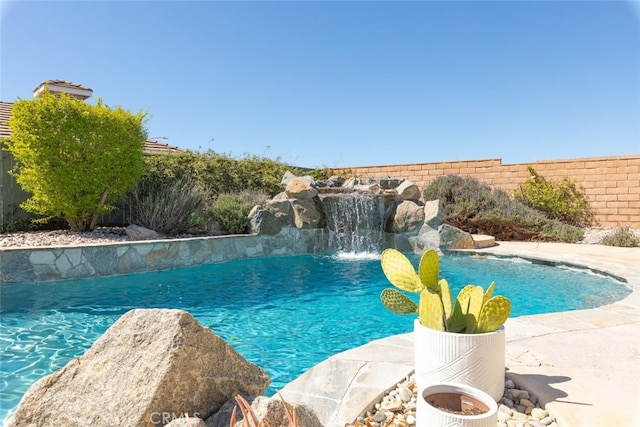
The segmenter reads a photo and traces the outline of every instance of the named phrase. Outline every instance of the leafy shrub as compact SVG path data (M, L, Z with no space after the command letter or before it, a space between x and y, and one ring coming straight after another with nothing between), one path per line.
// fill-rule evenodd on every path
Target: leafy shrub
M205 232L207 223L213 220L218 222L229 232L234 234L246 232L246 216L253 206L279 193L282 189L280 184L285 172L289 171L297 175L309 174L318 179L327 178L330 170L304 170L287 165L277 160L248 155L239 159L213 152L202 153L185 152L183 153L145 156L141 178L135 191L120 203L125 212L131 212L131 221L165 234L193 233L197 234Z
M475 234L489 234L500 240L524 240L561 241L574 243L580 240L584 233L582 229L556 220L547 218L544 214L515 200L506 192L500 189L494 189L472 177L464 177L456 175L439 176L424 189L424 200L441 200L445 209L447 222L465 231Z
M186 152L177 154L145 156L141 181L147 187L160 186L186 176L192 177L199 184L215 195L231 193L237 193L247 190L263 192L273 196L279 193L282 189L280 184L285 172L289 171L296 175L311 174L317 179L327 178L329 170L305 170L287 165L278 160L248 155L242 158L237 159L225 154L218 154L214 152L200 153Z
M634 235L628 226L626 227L619 227L614 230L614 232L606 236L602 241L602 245L621 247L636 247L640 246L640 239Z
M560 182L554 182L548 181L531 167L527 167L531 176L514 192L514 197L527 205L544 213L550 218L559 220L563 222L577 226L589 226L593 222L595 217L593 212L589 205L583 190L578 188L575 183L566 177Z
M94 106L64 94L57 97L47 91L44 95L32 100L19 100L13 106L8 125L12 132L10 138L2 140L2 148L10 152L17 161L12 172L21 188L32 195L20 205L26 211L38 216L34 221L45 222L50 219L60 217L65 219L73 231L89 231L95 228L99 217L115 207L111 204L117 201L136 185L143 166L143 146L146 135L144 125L147 116L143 113L133 113L120 107L110 108L99 99Z
M166 235L175 235L187 233L198 234L204 232L205 221L202 209L207 196L205 191L189 177L182 177L172 181L168 181L147 186L140 182L130 197L131 211L131 222L145 227Z
M269 198L266 194L253 191L245 191L238 193L227 193L218 195L213 202L210 212L211 218L216 221L226 230L231 234L241 234L246 233L248 222L248 214L255 205L260 204Z

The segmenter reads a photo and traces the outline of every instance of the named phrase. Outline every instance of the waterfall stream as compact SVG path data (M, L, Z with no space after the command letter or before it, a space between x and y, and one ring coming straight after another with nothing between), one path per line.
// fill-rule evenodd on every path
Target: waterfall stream
M323 204L327 216L329 229L334 232L335 245L340 252L354 254L380 254L383 244L383 236L385 225L385 204L382 198L367 194L352 193L354 194L340 194L323 197Z

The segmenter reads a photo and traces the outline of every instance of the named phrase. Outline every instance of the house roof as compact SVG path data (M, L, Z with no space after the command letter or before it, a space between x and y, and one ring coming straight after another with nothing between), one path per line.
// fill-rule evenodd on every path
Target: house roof
M150 154L163 154L170 153L187 152L188 150L175 146L165 143L158 142L157 140L147 139L145 142L145 153Z
M10 136L11 132L7 125L7 123L10 117L13 103L8 102L0 101L0 138L5 138Z
M144 150L146 154L161 154L185 152L188 150L172 145L156 141L158 140L147 139L145 142ZM8 126L7 123L10 117L13 104L12 102L0 101L0 139L10 137L11 131Z
M64 92L68 94L84 100L92 96L93 91L91 88L75 83L62 80L46 80L39 84L33 91L35 97L48 88L51 92L58 92L56 93Z

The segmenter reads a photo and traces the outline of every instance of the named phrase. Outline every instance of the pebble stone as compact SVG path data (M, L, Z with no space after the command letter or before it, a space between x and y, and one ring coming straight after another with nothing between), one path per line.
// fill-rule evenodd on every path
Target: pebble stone
M93 245L98 244L107 244L111 243L133 241L138 240L127 234L126 227L98 227L90 232L73 232L69 230L47 230L23 232L0 233L0 248L35 247L68 246L89 244ZM163 240L185 238L195 236L187 234L181 234L176 236L160 235Z
M385 427L389 426L402 427L414 427L416 422L417 390L413 373L399 383L374 404L372 411L368 411L352 423L347 423L344 427ZM511 379L506 379L503 398L498 402L497 427L560 427L546 410L539 406L537 397L526 390L520 389Z

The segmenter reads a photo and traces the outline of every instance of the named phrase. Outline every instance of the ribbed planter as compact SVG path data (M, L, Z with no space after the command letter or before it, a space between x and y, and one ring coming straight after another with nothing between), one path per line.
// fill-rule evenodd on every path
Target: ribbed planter
M437 331L424 326L416 319L414 325L415 378L419 390L436 383L458 383L465 384L483 391L488 394L497 402L502 396L504 391L505 357L505 332L503 327L494 332L479 334L463 334Z
M418 397L416 417L416 427L495 427L497 423L497 414L498 408L496 403L492 397L486 393L473 387L464 384L446 383L437 383L422 389Z

